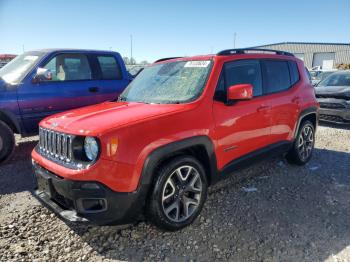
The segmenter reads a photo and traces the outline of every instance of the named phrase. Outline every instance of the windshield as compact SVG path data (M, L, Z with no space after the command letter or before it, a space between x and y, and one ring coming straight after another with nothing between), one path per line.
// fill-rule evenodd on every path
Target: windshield
M211 67L211 61L177 61L161 64L157 64L147 67L134 79L120 96L120 100L124 101L150 103L159 103L163 104L170 103L183 103L191 101L195 99L201 94Z
M334 73L330 75L322 81L320 82L318 86L322 86L320 87L327 86L350 86L350 72L340 72L338 73Z
M44 54L40 52L27 52L20 55L18 56L11 61L2 68L0 70L0 78L1 78L6 82L12 84L16 84L20 82L25 76L33 67L40 57L41 58Z
M333 73L335 72L330 71L328 72L322 72L319 76L318 78L320 78L318 79L322 81L323 80Z

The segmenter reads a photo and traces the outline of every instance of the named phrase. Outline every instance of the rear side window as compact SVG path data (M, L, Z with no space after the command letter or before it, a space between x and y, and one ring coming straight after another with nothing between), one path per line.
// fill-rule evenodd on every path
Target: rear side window
M253 87L253 95L258 96L262 95L262 86L261 73L260 64L258 60L242 60L240 61L236 61L225 64L225 82L226 88L233 85L240 84L251 84Z
M297 63L293 61L289 61L289 65L291 81L291 85L293 85L297 82L299 81L299 73L297 65Z
M310 83L312 83L312 77L308 69L306 67L304 68L308 77Z
M286 90L291 86L291 82L288 62L286 61L281 61L265 60L267 61L262 61L262 68L264 83L265 93L269 94L270 93L274 93Z
M114 80L121 79L122 77L120 68L118 63L115 57L113 56L104 55L102 56L97 56L97 60L99 64L101 71L101 79L106 80Z

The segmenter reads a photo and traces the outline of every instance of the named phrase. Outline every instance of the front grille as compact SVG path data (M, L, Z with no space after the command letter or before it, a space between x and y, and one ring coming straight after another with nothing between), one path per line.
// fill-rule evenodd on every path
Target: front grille
M345 105L337 103L330 103L324 102L320 102L320 107L322 108L337 109L344 109L346 108Z
M345 123L349 122L338 116L330 115L320 114L320 120L327 121L335 122L340 123Z
M39 143L38 145L39 149L39 153L47 157L52 160L68 163L72 162L72 144L74 136L43 128L39 127Z

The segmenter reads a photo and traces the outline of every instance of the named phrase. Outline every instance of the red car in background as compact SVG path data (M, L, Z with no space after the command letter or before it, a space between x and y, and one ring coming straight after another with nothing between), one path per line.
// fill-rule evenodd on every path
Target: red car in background
M9 62L16 57L16 55L10 54L0 54L0 68L1 68Z

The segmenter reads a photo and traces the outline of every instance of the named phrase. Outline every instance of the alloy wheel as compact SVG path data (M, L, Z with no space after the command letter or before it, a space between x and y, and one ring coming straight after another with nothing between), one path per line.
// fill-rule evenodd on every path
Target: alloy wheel
M312 127L308 126L310 125L305 125L300 134L298 140L298 151L301 158L304 161L311 155L314 144L314 133Z
M163 188L162 195L162 204L163 210L168 219L174 222L182 222L191 217L198 208L200 203L202 192L203 187L201 177L197 169L192 166L186 165L178 167L175 171L174 170L166 181Z

